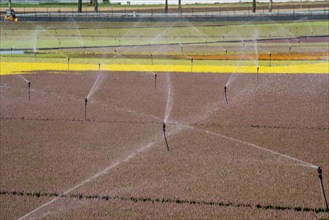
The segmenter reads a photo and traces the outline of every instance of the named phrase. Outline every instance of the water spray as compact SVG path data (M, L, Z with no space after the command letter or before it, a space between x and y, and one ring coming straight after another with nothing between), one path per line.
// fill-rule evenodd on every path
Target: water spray
M227 93L227 86L225 85L224 89L225 99L227 104L228 104Z
M86 122L87 119L87 107L88 99L86 96L85 101L85 117L84 118Z
M31 84L29 80L28 83L28 87L29 99L30 101L30 92Z
M154 78L155 76L154 87L156 91L157 78L157 74L155 72Z
M169 147L166 136L166 125L164 121L163 124L163 132L166 146L168 151L169 151Z
M257 71L256 76L258 82L258 76L259 70L259 66L257 66Z
M320 182L320 188L321 192L324 205L324 206L327 211L329 210L327 201L323 185L322 175L322 171L321 167L318 167L318 175Z

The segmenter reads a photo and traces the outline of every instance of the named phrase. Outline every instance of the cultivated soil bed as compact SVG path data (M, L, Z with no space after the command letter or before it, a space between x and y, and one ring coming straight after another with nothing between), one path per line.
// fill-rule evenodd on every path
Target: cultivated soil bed
M103 72L93 92L89 93L97 77L97 72L87 71L61 74L50 74L42 72L24 76L31 82L30 99L27 83L18 76L1 76L0 90L1 94L1 140L0 219L10 219L22 217L51 219L130 218L152 219L157 218L212 218L216 219L239 218L281 218L304 219L329 217L323 208L316 166L322 166L325 190L329 195L329 169L328 150L329 134L328 89L329 75L273 75L269 74L256 76L251 74L233 74L157 73L156 84L154 74L131 72ZM166 117L166 135L169 151L165 143L162 124ZM89 94L85 121L85 98ZM224 88L228 81L227 90L227 104L225 99Z

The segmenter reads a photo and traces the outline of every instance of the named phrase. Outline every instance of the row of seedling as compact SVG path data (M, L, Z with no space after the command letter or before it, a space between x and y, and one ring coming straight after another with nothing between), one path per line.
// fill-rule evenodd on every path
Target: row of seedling
M37 198L44 197L56 197L76 199L81 199L104 200L118 200L136 202L161 203L181 204L196 205L227 207L237 207L262 209L271 210L278 210L282 211L289 210L299 212L307 212L322 213L329 212L329 210L321 208L297 207L286 206L264 205L259 205L261 204L253 205L245 203L220 202L193 200L172 199L143 197L123 197L119 196L97 195L73 194L48 193L44 192L35 192L13 191L0 191L0 195L16 196L20 196L37 197Z

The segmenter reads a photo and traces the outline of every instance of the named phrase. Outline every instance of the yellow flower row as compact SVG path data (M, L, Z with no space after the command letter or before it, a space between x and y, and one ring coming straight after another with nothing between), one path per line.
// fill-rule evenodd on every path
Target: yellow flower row
M257 66L239 66L227 65L223 66L203 65L193 65L192 67L189 65L149 65L127 64L102 64L100 68L105 71L124 71L147 72L184 72L207 73L257 73ZM94 71L98 70L99 66L98 64L72 64L68 65L67 63L41 63L37 62L33 63L29 62L0 62L0 75L21 74L32 74L38 71L46 71L58 73L65 73L68 69L72 71ZM259 66L259 73L266 74L328 74L329 70L329 62L321 62L323 63L301 64L297 64L281 66Z

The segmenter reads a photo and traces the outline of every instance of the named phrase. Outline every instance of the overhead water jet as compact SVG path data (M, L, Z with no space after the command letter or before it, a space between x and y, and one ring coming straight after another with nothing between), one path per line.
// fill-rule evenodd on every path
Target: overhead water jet
M166 125L164 121L163 124L163 132L166 146L168 151L169 151L169 147L166 136Z
M320 166L317 168L318 174L318 175L320 183L320 188L322 196L322 201L323 199L324 206L327 211L329 211L328 205L324 189L323 185L322 174L322 170Z
M99 72L97 77L93 85L88 94L85 98L85 121L87 118L87 104L90 97L92 96L99 86L101 81L103 78L101 74L100 68L101 64L99 62Z
M227 104L228 104L227 93L227 86L225 84L224 91L225 99Z
M20 77L19 78L23 80L23 81L27 83L28 89L29 101L30 99L30 92L31 84L29 80L20 74L16 75Z
M164 120L165 124L168 120L172 110L173 105L173 101L174 97L173 98L172 83L170 78L170 74L171 73L167 72L167 83L168 87L167 94L167 98L165 114Z

